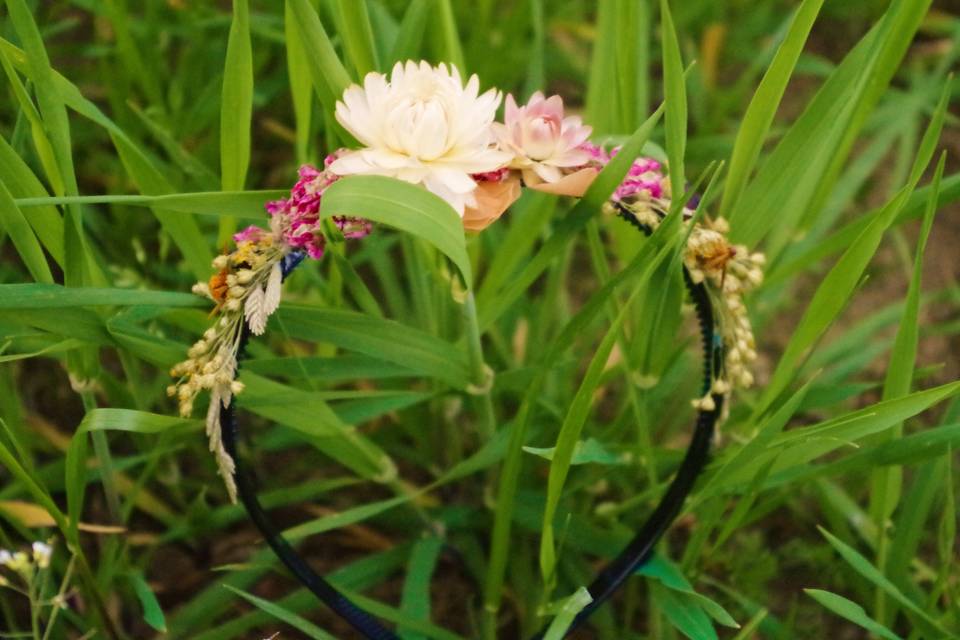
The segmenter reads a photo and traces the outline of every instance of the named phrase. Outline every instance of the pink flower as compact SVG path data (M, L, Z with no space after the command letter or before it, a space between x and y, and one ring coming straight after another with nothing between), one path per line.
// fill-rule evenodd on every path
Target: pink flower
M578 147L589 156L589 162L597 164L601 167L606 165L609 161L611 157L603 148L602 146L594 144L588 141L586 141Z
M233 235L234 242L238 243L249 241L256 242L262 238L266 233L262 228L252 225ZM268 203L268 206L274 203Z
M362 218L349 216L333 216L334 223L341 231L346 239L357 239L365 237L372 232L372 224L367 220Z
M476 183L487 182L502 182L509 176L510 172L509 168L504 167L499 169L487 172L473 174L470 176Z
M662 171L662 164L653 158L639 157L633 162L624 179L614 192L613 199L618 201L637 197L650 198L663 198L665 194L665 177ZM602 169L620 150L619 146L612 148L609 153L600 146L585 141L579 148L590 157L583 167L591 167Z
M564 117L563 99L556 95L547 98L540 92L535 92L525 106L518 107L512 95L506 96L505 123L494 123L494 130L502 149L515 155L508 166L524 171L524 181L529 184L539 182L557 182L565 175L562 170L582 166L591 159L589 152L580 146L588 140L593 128L583 124L579 116Z
M271 228L290 247L306 251L311 258L318 259L323 256L326 240L323 234L319 213L323 192L340 177L327 168L339 154L335 153L325 159L325 167L322 171L310 165L303 165L298 171L299 179L291 190L290 198L269 202L265 206L271 217ZM360 238L370 234L372 227L370 222L361 218L346 216L333 216L333 222L348 239ZM236 235L239 242L242 234L253 233L249 228Z

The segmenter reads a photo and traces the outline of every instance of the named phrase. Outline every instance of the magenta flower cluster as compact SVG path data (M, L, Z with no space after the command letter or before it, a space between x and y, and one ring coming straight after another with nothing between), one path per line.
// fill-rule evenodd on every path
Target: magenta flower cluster
M323 256L326 240L323 234L319 212L323 192L340 177L326 169L337 158L333 155L326 157L324 171L309 165L303 165L298 171L299 179L291 190L290 198L269 202L265 206L271 217L271 227L290 247L304 251L312 258L318 259ZM349 216L333 216L332 220L347 239L365 238L372 230L372 223L361 218ZM257 227L250 227L234 235L235 242L257 241L265 232Z
M646 157L638 157L628 171L627 175L614 192L613 199L618 201L640 196L655 198L662 198L664 194L664 177L661 163L654 159ZM588 153L591 159L591 165L603 168L619 152L620 146L614 147L608 152L601 146L586 142L579 147Z

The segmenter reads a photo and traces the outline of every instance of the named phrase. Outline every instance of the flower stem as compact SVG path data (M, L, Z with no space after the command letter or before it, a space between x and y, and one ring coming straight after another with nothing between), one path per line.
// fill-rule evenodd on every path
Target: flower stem
M472 381L470 392L475 396L475 410L478 417L478 431L484 442L488 442L494 437L496 430L496 420L491 393L493 380L492 374L484 362L479 325L474 294L470 291L466 293L463 302L468 354ZM482 639L487 640L495 640L499 599L499 586L503 583L494 577L500 573L494 569L493 574L487 576L487 590L492 589L491 580L497 586L492 588L496 596L484 599L484 609L482 613ZM497 485L497 471L492 468L487 471L486 494L491 496ZM500 529L504 523L499 504L495 504L495 523L500 522ZM490 553L503 556L504 548L498 550L497 537L492 540L493 547Z
M477 399L477 409L479 413L479 433L484 442L489 442L494 436L496 429L496 422L491 395L492 385L492 373L484 362L480 332L475 300L473 292L466 292L464 302L464 313L466 324L466 336L469 362L472 383L469 390Z
M67 592L74 568L76 559L76 555L72 555L68 564L57 595L53 600L51 613L43 636L43 640L48 640L54 626Z
M97 460L109 512L111 517L115 523L121 523L122 510L119 495L115 481L115 471L106 435L102 430L92 430L91 435ZM85 412L89 412L97 408L95 398L92 391L84 390L80 393Z

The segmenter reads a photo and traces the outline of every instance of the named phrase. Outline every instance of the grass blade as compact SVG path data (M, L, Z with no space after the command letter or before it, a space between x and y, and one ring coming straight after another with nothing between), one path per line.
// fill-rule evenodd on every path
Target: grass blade
M417 59L422 51L422 43L428 19L431 0L412 0L408 4L399 27L398 33L389 58L386 62L386 66L396 61L401 61Z
M665 121L665 132L669 169L669 176L673 194L682 194L686 189L684 170L684 162L687 134L687 101L684 69L681 57L679 43L670 10L668 0L661 0L661 29L663 34L662 47L664 82L664 100L666 108Z
M745 185L751 174L797 61L802 51L814 22L823 4L823 0L804 0L795 15L787 34L753 96L741 122L734 144L727 178L718 215L729 218L731 210L735 208Z
M472 288L472 272L466 249L462 222L454 210L442 199L422 188L396 179L376 176L351 176L337 181L325 191L321 207L321 217L340 215L359 216L389 225L425 240L445 254L457 267L468 288Z
M885 232L899 213L915 188L924 168L928 165L942 129L948 95L945 90L938 107L930 121L911 169L910 180L884 208L881 212L856 239L821 282L796 328L758 405L757 412L765 411L789 385L808 353L845 306L857 287L863 273L879 246Z
M351 83L351 78L338 56L321 22L318 14L308 0L288 0L291 8L295 16L301 42L304 46L307 54L308 68L321 103L328 113L332 113L336 101Z
M273 617L284 622L314 640L336 640L336 638L311 622L277 604L246 592L229 584L223 584L224 587Z
M39 242L23 214L16 204L11 194L1 179L0 182L0 228L8 234L28 271L36 282L47 283L53 283L53 278Z
M368 73L380 69L379 58L367 8L366 0L337 0L336 4L342 27L341 37L348 56L356 73L357 77L362 78Z
M844 560L859 574L882 589L892 598L914 615L914 620L929 633L934 637L951 637L952 635L936 620L903 594L895 585L886 578L865 558L858 552L823 528L818 527L821 533Z
M804 589L804 592L829 610L867 630L873 635L890 640L903 640L889 629L869 617L863 607L848 599L830 592L816 589Z
M233 0L233 15L228 38L224 69L220 117L221 188L225 191L243 191L250 162L251 146L251 125L254 81L248 0ZM236 222L228 216L220 219L219 245L228 242L236 227Z

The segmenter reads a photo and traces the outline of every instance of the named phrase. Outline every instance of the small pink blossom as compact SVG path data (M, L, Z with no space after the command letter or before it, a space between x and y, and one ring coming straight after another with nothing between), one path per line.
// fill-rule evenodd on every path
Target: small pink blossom
M349 216L333 216L334 223L341 231L346 239L357 239L365 237L372 232L372 224L367 220L362 218Z
M260 228L254 225L252 225L233 235L234 242L238 243L250 241L255 242L261 239L267 232Z
M512 94L506 97L505 123L494 123L493 127L501 148L514 155L508 166L524 171L524 182L558 182L564 175L563 170L583 165L590 160L589 153L580 147L591 136L592 128L583 124L579 116L564 116L563 100L557 94L546 99L541 92L535 92L525 106L517 106Z
M474 174L470 176L475 182L501 182L506 179L510 172L510 168L505 167L492 171Z
M589 158L589 160L601 166L605 166L609 161L611 156L606 152L602 146L594 144L588 141L586 141L580 145L579 149L587 154Z
M325 168L320 170L310 165L302 165L298 171L299 178L291 190L290 198L266 203L266 209L271 216L271 226L282 238L285 243L294 248L306 251L311 258L318 259L323 256L326 240L323 234L319 213L323 192L340 177ZM372 225L364 219L347 216L333 216L333 222L343 233L345 237L351 239L364 237L370 233ZM328 155L324 162L327 167L339 156L339 152Z
M664 184L666 179L662 171L662 166L660 162L652 158L646 157L639 157L632 163L624 179L614 192L613 199L617 201L638 197L657 198L663 198L665 193ZM621 151L619 146L614 147L608 152L600 146L585 141L580 147L589 157L589 161L583 166L590 167L602 168Z

